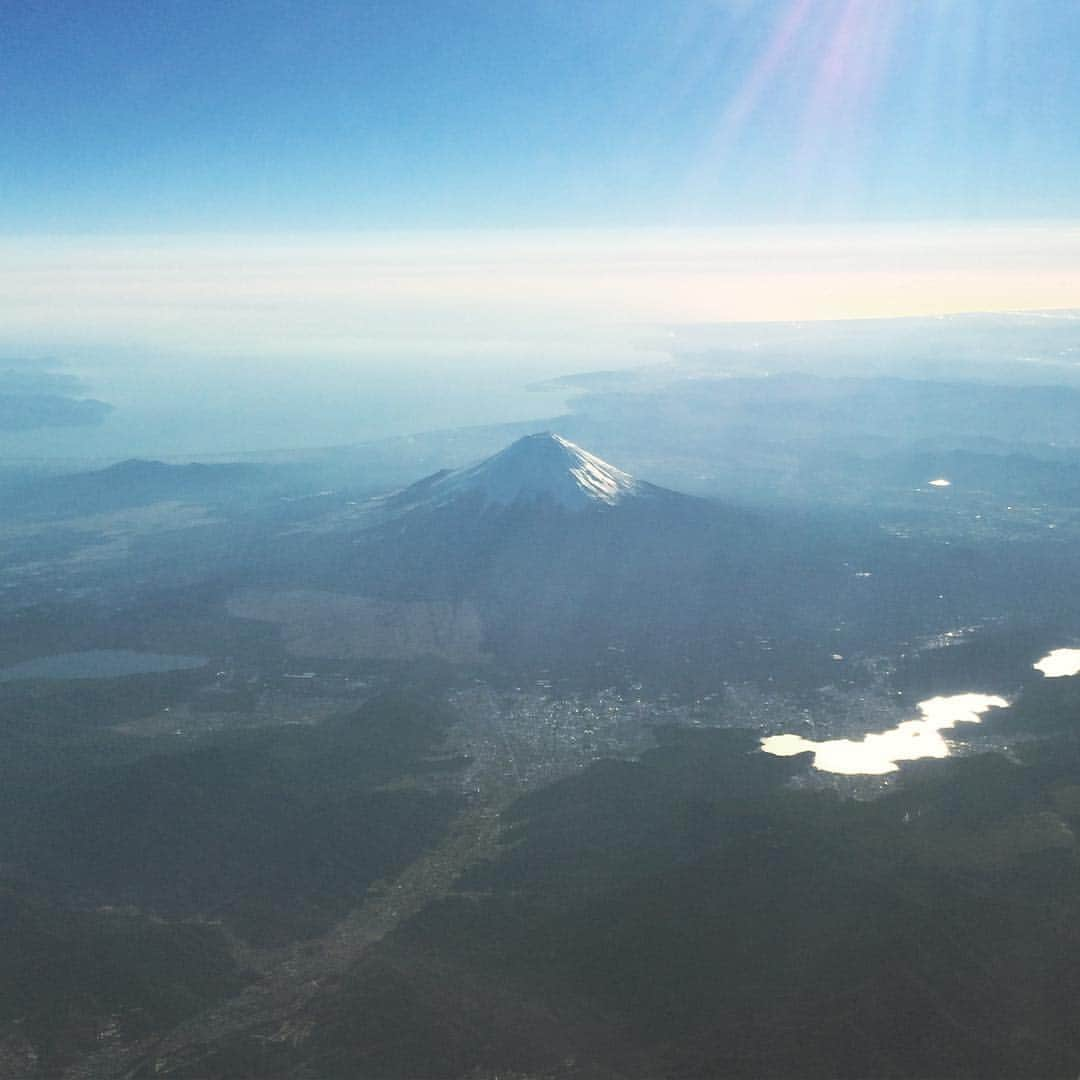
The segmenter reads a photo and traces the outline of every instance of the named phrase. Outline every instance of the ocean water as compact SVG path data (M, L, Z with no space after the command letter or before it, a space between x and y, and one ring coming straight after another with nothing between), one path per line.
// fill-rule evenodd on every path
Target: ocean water
M380 362L285 362L278 360L164 361L86 362L57 369L77 373L83 386L80 395L108 402L115 410L98 426L52 427L26 432L0 432L0 458L120 459L134 456L169 458L348 445L391 436L476 425L547 419L566 412L567 392L536 389L535 384L588 367L588 358L577 355L471 365L465 358L428 359L412 357Z

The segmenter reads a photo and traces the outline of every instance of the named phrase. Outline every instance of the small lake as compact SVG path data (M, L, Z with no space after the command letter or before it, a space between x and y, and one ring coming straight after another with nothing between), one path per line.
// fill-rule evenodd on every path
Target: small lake
M765 752L778 756L791 756L807 752L814 752L814 767L820 771L849 775L880 775L898 770L898 762L927 758L944 758L950 755L950 746L941 733L960 723L979 723L982 714L991 708L1005 708L1009 703L1001 696L970 693L928 699L918 704L920 718L906 721L884 732L869 734L858 740L844 739L817 741L790 734L769 737L762 740L761 747Z
M204 666L209 660L204 657L145 653L126 650L107 649L60 654L28 660L0 670L0 682L28 679L100 679L192 669Z
M1080 649L1070 648L1060 648L1052 651L1034 664L1033 667L1041 672L1045 677L1052 678L1068 677L1080 674Z
M849 775L880 775L898 770L898 762L929 758L945 758L951 754L950 745L942 733L960 723L979 723L983 714L992 708L1004 708L1010 703L1000 696L974 693L929 698L917 705L920 718L906 721L884 732L869 734L859 739L839 739L816 741L795 734L782 734L761 739L761 750L775 756L790 756L810 752L814 754L813 768L825 772ZM1080 648L1061 648L1052 651L1031 666L1048 678L1080 676Z

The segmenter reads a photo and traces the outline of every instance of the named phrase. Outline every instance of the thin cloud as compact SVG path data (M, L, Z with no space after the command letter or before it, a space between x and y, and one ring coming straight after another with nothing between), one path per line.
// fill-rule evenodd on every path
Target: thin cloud
M480 355L514 347L542 349L547 341L577 342L584 348L621 328L677 323L920 315L956 312L1080 307L1080 227L958 225L690 231L545 231L273 237L28 239L0 241L0 346L11 349L99 346L149 346L177 353L316 356L385 353L422 346L436 352Z

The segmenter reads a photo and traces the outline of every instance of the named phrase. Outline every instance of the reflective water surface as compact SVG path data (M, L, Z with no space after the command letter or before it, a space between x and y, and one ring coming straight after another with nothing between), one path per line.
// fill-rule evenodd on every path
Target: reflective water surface
M894 728L880 733L869 734L859 740L839 739L819 742L790 734L769 737L762 740L762 750L777 756L791 756L806 752L814 752L814 767L821 771L850 775L862 774L875 775L896 771L899 762L927 758L944 758L950 755L949 744L941 733L960 723L980 723L981 715L989 709L1008 706L1008 702L1000 696L974 693L929 698L917 705L921 718L904 721Z
M1070 648L1060 648L1052 651L1033 665L1035 669L1041 671L1047 678L1066 677L1080 673L1080 649Z

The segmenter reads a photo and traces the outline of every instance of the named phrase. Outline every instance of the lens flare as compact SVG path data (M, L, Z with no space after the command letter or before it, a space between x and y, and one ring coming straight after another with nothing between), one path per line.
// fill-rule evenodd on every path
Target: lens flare
M726 87L683 196L692 203L709 198L721 177L736 172L756 156L745 152L755 144L766 143L786 161L792 202L828 203L858 193L875 159L874 147L894 80L938 79L947 66L929 56L959 35L971 39L971 14L964 2L943 12L895 0L783 0L750 52L736 86ZM940 122L927 112L914 117L887 116L891 131L904 133L906 121L918 127ZM965 50L957 46L952 55L959 63ZM718 85L722 73L713 69Z

